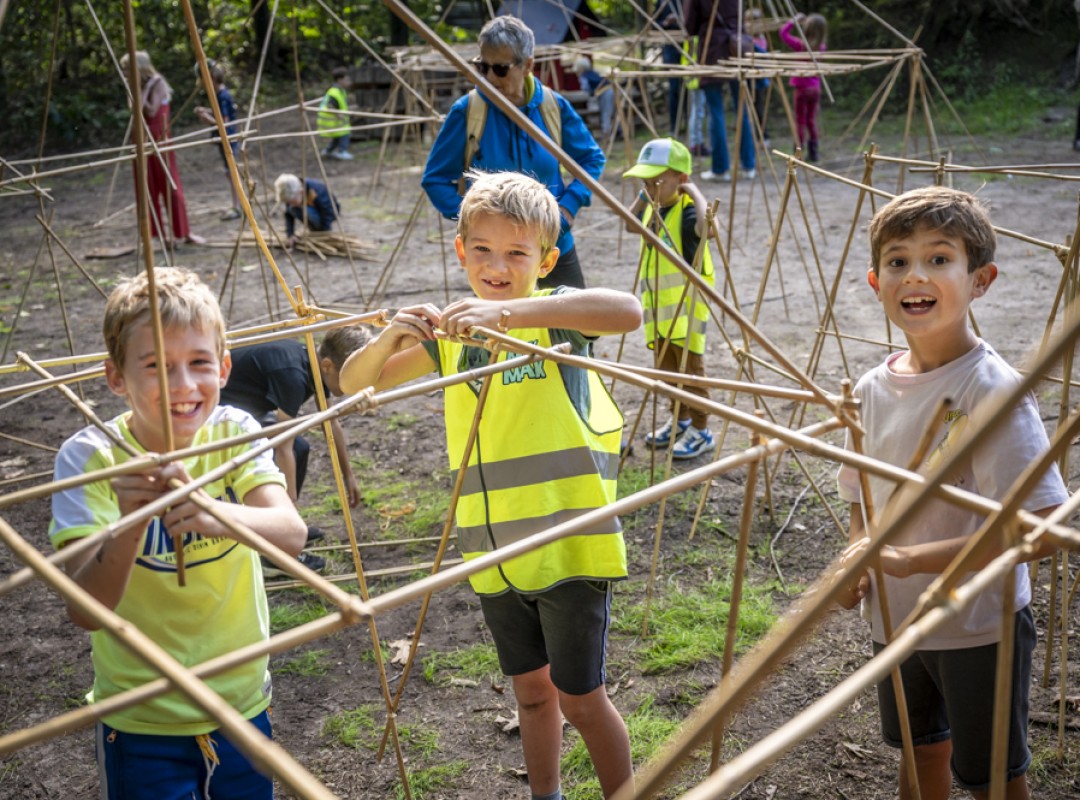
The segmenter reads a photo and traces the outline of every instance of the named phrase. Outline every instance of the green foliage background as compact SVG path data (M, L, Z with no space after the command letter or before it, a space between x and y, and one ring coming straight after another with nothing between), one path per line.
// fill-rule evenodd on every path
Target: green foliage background
M49 151L86 149L97 143L118 141L128 120L123 88L93 16L96 11L104 37L119 54L124 48L122 5L116 0L12 0L0 29L0 109L4 109L0 148L8 157L32 153L47 116ZM1078 26L1071 3L1049 0L866 0L865 5L904 34L915 36L953 100L973 99L1003 85L1018 83L1055 91L1071 81ZM266 73L267 92L293 95L296 67L310 90L320 92L330 68L337 64L359 65L368 56L363 47L314 0L279 0ZM258 67L260 22L274 6L276 0L191 0L208 56L225 60L237 74L235 85L246 85ZM133 0L139 46L147 50L181 99L194 87L193 56L179 0ZM903 46L897 37L849 0L810 0L797 4L802 11L823 13L829 21L829 47L848 49L894 48ZM417 44L418 37L394 22L394 15L378 0L326 0L345 23L377 51L387 46L396 35ZM409 7L448 41L473 39L480 25L457 27L439 22L450 0L408 0ZM623 0L587 0L603 24L630 34L642 25L633 5ZM844 77L839 104L859 108L883 77L880 72ZM483 20L483 0L457 0L456 12L473 12ZM745 5L763 7L767 16L775 5L768 0L750 0ZM640 4L652 8L656 0Z

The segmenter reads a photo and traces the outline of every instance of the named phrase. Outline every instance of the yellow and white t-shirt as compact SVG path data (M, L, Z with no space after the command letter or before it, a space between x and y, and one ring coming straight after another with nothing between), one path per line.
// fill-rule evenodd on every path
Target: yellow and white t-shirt
M178 586L172 538L157 517L148 524L125 594L115 610L187 667L269 637L269 614L257 552L227 537L207 538L192 533L183 538L187 586ZM51 542L58 549L68 542L94 534L121 517L117 499L108 481L103 480L55 494L52 500ZM196 735L214 730L218 725L180 693L174 692L106 718L105 723L123 732L165 735ZM105 631L90 633L95 679L90 700L101 700L156 679L160 675ZM247 719L267 709L271 698L267 657L262 657L205 681ZM87 427L66 441L57 456L54 476L57 480L98 470L126 461L130 458L97 428ZM204 488L211 497L241 504L246 494L259 485L286 482L273 462L272 451L266 451ZM218 406L196 436L194 447L259 429L258 423L247 413L227 406ZM196 479L255 445L242 444L183 461L188 473ZM143 452L128 428L128 413L106 423L121 437Z

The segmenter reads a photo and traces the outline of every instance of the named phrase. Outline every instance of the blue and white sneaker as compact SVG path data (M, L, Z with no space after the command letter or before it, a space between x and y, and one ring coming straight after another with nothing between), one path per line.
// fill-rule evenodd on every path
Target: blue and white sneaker
M672 458L677 459L690 459L714 451L716 444L709 428L699 429L690 425L679 438L672 451Z
M672 436L673 420L669 418L669 420L660 428L652 433L646 434L645 439L646 445L653 448L666 448L672 441ZM682 435L690 426L690 419L677 421L678 431L675 438Z

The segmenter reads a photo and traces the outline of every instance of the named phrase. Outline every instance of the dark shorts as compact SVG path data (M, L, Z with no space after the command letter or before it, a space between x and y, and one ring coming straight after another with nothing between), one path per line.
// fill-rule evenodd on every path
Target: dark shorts
M100 722L97 726L97 756L103 797L113 800L203 800L273 800L273 780L258 772L243 754L218 730L209 734L220 762L211 770L194 736L168 736L122 733ZM269 713L265 711L248 721L268 737L272 736Z
M997 643L985 646L955 650L917 651L900 667L909 713L913 742L917 747L952 739L952 771L959 784L967 790L986 790L990 784ZM1037 638L1030 608L1016 612L1009 733L1007 780L1012 780L1026 773L1032 758L1027 743L1031 657ZM899 719L891 679L886 679L878 685L882 735L888 745L899 748L902 744ZM874 653L879 653L883 646L874 642Z
M569 286L577 288L586 288L582 269L576 251L576 246L565 252L561 252L555 266L547 276L538 280L537 284L538 288L555 288L559 286Z
M497 596L480 596L481 606L486 623L492 634L503 673L509 676L525 674L550 664L551 682L561 691L571 695L586 695L605 683L606 647L611 605L611 585L610 581L572 580L535 595L509 591Z

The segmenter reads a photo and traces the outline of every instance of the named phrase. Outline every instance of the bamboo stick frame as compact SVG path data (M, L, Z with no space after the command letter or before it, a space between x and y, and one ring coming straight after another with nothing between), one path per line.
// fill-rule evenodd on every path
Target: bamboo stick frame
M768 389L765 384L759 384L747 383L741 390L756 397L761 396L767 396L775 392L786 392L799 393L798 397L792 396L788 396L789 399L801 402L811 401L831 405L837 403L837 396L823 391L821 395L807 389L781 389L777 388L772 390ZM1013 168L1004 167L999 169L1006 172L1012 170L1013 174L1017 174L1041 176L1048 176L1058 178L1064 176L1056 176L1051 172L1044 170L1025 169L1026 164ZM940 165L935 164L932 162L926 162L922 164L910 166L909 171L914 172L926 169L940 169ZM1058 252L1062 247L1056 244L1027 238L1023 241L1028 241L1039 246L1045 246ZM1071 532L1067 529L1059 529L1056 534L1061 536L1064 541L1075 541L1068 538ZM946 165L945 170L951 172L971 171L960 167L953 169ZM336 619L326 622L327 628L331 625L338 625L343 624L341 620ZM818 174L815 168L810 165L806 165L799 161L799 166L808 169L816 174ZM649 77L653 77L660 73L650 71L646 73ZM736 391L736 388L725 384L723 388ZM752 74L745 71L738 73L741 75ZM653 379L658 379L658 375L648 375ZM282 430L284 431L288 426L283 424ZM0 498L1 501L9 496L5 495ZM826 316L833 312L826 310ZM747 355L750 356L749 349L747 347ZM335 616L341 614L341 612L335 612ZM837 331L836 335L839 339L840 334ZM1065 179L1073 179L1071 175ZM835 327L836 320L832 320ZM358 575L362 572L358 568ZM373 611L369 612L365 611L365 613L374 613ZM0 507L3 507L2 502L0 502ZM4 184L0 182L0 188ZM1032 524L1031 519L1027 523ZM1069 592L1063 592L1066 596ZM930 613L938 613L936 610ZM754 363L752 360L747 363ZM813 375L813 371L808 374ZM1066 385L1070 382L1066 380ZM684 401L689 402L689 398ZM1075 531L1071 533L1075 536ZM1021 233L1018 238L1023 236ZM321 423L314 424L323 424L325 420ZM431 591L436 590L432 587ZM689 381L683 380L684 383ZM911 160L913 164L915 160ZM718 384L717 388L721 388ZM41 177L39 172L38 177ZM883 196L888 196L883 193Z

